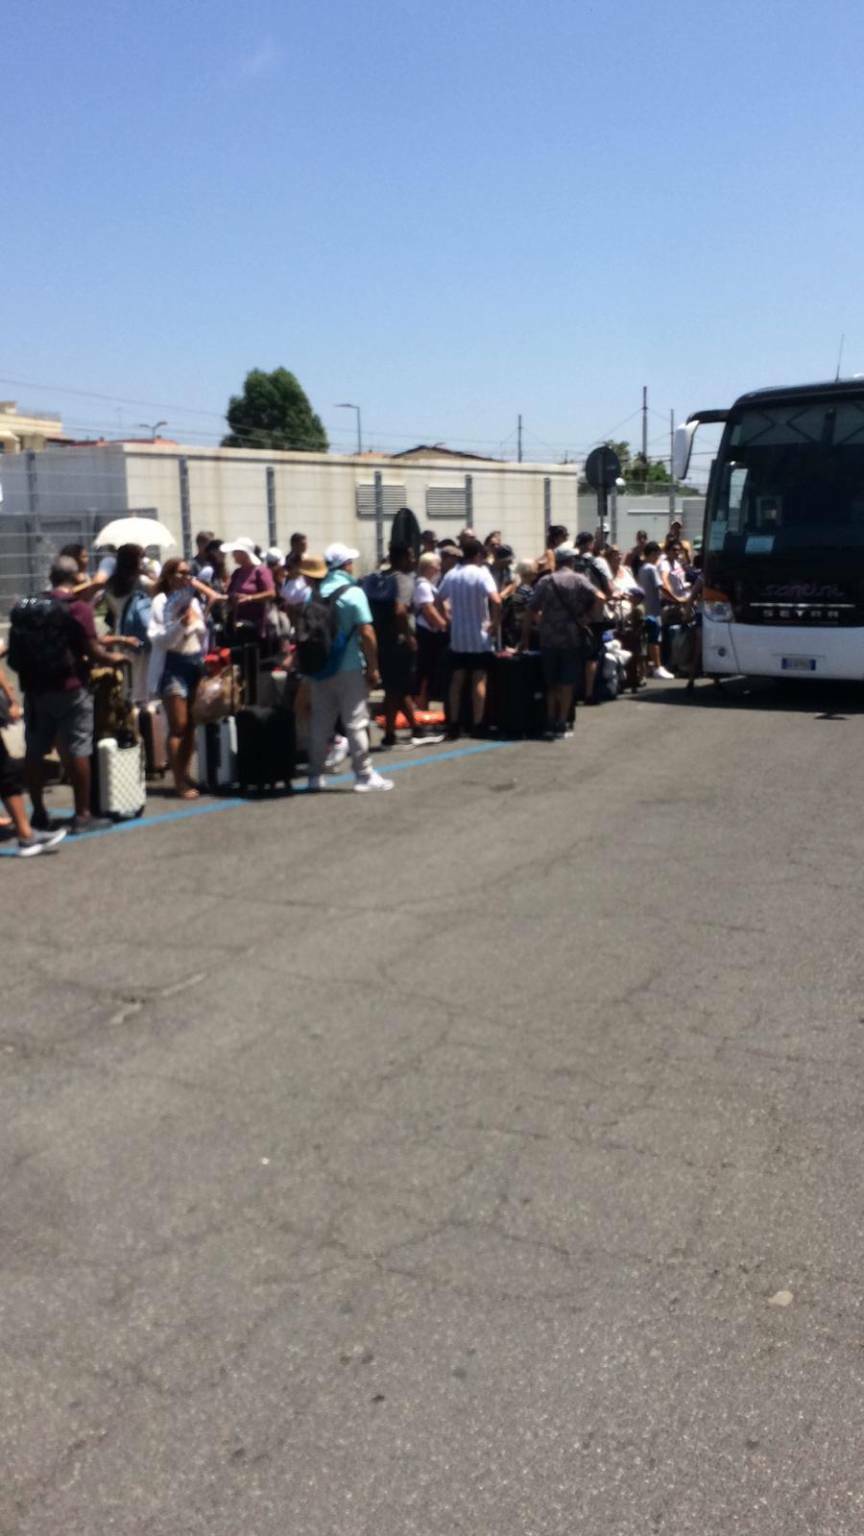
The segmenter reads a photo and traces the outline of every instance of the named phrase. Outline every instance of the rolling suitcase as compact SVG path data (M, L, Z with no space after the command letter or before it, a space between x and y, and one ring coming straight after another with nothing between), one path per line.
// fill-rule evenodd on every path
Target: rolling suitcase
M115 738L103 738L95 746L94 807L96 814L119 820L131 819L142 815L146 800L145 761L143 744L140 740L121 746Z
M257 678L257 699L253 701L262 707L281 708L286 707L290 696L290 687L293 675L288 673L284 668L262 668Z
M230 716L217 722L198 726L196 730L196 744L199 779L210 793L217 793L233 786L237 781L237 716Z
M689 675L696 638L695 624L681 624L670 628L669 635L669 664L672 670L679 676Z
M487 683L486 724L505 737L541 736L546 725L545 690L541 658L538 653L526 652L519 654L498 654L491 658Z
M296 742L294 716L290 710L256 706L246 706L237 712L237 780L242 793L246 793L251 787L259 791L282 784L290 789L296 761Z
M148 778L163 777L169 768L167 722L163 705L161 700L155 700L139 707L137 713L138 730L144 745L146 774Z

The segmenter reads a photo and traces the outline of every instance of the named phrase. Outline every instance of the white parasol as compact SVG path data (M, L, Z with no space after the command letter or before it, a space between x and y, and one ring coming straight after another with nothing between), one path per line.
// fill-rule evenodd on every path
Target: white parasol
M124 544L136 545L144 549L154 547L165 549L175 544L175 538L167 527L155 519L139 516L130 516L113 520L101 529L95 540L95 547L100 548L110 545L120 548Z

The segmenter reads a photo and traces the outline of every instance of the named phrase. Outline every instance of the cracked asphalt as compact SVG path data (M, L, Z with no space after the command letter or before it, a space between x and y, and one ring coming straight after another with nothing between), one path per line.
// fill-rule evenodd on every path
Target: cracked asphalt
M861 922L863 693L703 686L688 705L678 685L582 715L572 744L524 744L404 770L389 797L298 796L79 843L51 861L1 862L3 994L0 1033L0 1536L686 1536L860 1536L864 1528L864 1316L862 1310L864 1035Z

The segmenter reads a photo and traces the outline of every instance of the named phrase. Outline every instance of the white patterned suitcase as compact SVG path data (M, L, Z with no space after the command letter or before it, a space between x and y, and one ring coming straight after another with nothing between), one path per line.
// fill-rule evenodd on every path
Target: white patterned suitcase
M115 738L107 738L98 742L95 749L96 763L96 804L98 814L119 820L137 817L142 814L146 800L145 761L143 742L139 741L129 747L119 747Z
M196 747L198 763L198 776L201 783L212 793L231 787L237 783L237 736L236 717L230 716L220 721L196 727Z

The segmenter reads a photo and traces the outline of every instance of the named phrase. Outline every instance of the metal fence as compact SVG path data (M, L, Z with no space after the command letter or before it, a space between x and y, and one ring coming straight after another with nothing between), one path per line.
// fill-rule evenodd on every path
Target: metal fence
M129 508L121 507L115 511L22 515L0 513L0 626L4 623L13 604L20 597L45 590L53 558L67 545L82 544L91 552L99 532L115 516L133 515ZM154 508L136 510L134 515L155 516Z

